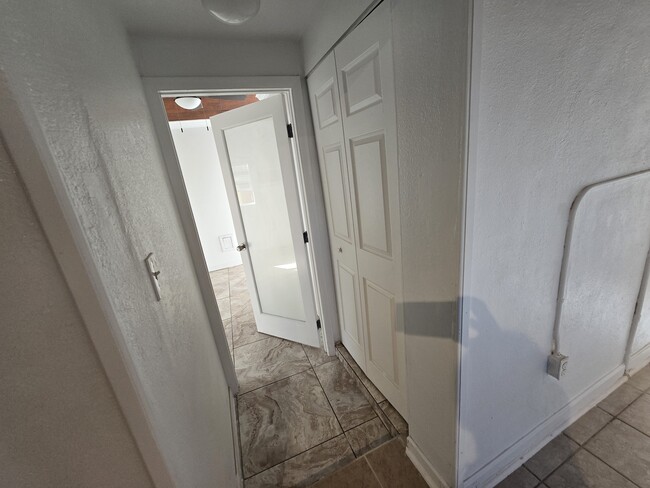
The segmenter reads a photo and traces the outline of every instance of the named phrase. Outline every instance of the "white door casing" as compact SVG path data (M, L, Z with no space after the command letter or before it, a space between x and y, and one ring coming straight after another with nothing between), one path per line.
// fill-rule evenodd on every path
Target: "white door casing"
M214 116L210 120L216 143L236 232L240 240L246 247L242 249L242 259L256 323L260 332L312 346L319 347L319 335L316 324L315 305L306 249L303 237L304 225L302 219L295 169L287 126L286 112L282 95L276 96Z
M384 2L336 47L311 74L308 81L326 200L340 311L343 341L368 376L394 406L406 417L404 330L402 309L401 244L400 234L396 122L389 6ZM353 340L353 318L361 316L361 333L357 341ZM363 359L355 350L363 346ZM338 164L346 169L338 176ZM354 303L355 313L349 311ZM349 230L350 217L352 225L351 234Z

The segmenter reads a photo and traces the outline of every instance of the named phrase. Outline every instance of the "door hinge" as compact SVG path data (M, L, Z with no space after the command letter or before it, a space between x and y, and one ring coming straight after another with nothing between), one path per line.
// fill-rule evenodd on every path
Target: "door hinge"
M293 130L291 122L290 124L287 124L287 131L289 139L294 137Z
M303 233L303 239L304 243L308 243L309 241L308 233L309 232L305 231Z
M321 323L320 319L317 319L316 323L317 327L317 329L321 329Z

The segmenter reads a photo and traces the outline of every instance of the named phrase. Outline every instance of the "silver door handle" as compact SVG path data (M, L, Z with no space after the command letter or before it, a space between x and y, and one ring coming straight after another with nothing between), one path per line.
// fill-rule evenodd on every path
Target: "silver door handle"
M245 248L246 250L246 244L244 243L242 243L236 247L237 251L242 252Z

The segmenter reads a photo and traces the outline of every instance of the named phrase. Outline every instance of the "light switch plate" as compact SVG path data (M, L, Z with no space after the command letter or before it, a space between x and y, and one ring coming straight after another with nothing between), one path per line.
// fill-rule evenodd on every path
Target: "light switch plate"
M145 259L145 262L150 279L154 292L157 301L161 301L161 291L159 279L160 271L157 262L153 253L149 253Z

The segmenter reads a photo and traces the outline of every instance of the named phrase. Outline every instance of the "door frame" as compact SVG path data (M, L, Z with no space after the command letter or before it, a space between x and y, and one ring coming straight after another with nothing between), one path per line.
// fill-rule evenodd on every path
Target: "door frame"
M259 77L142 77L147 100L185 235L206 310L213 327L216 345L222 360L229 364L225 368L229 384L236 392L237 382L216 299L214 295L191 207L162 100L163 95L185 95L224 92L234 93L269 92L282 93L285 99L288 120L293 126L292 150L297 177L302 216L309 238L307 250L317 315L321 322L324 349L330 355L335 355L335 344L340 338L334 280L323 194L306 89L304 82L299 76L263 76Z

